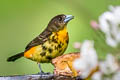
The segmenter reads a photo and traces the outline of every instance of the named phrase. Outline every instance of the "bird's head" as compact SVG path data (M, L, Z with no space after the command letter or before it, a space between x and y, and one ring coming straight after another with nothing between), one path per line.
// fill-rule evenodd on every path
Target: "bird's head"
M61 30L66 26L68 22L74 18L75 17L71 15L67 15L61 14L62 15L58 15L54 17L53 17L49 23L47 28L51 31L57 31Z

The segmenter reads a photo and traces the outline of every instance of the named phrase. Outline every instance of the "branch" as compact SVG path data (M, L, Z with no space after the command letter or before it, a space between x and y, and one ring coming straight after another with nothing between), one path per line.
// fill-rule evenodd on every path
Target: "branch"
M0 76L0 80L84 80L79 77L73 78L74 77L63 76L59 76L52 74L34 74L30 75L21 75L7 76Z

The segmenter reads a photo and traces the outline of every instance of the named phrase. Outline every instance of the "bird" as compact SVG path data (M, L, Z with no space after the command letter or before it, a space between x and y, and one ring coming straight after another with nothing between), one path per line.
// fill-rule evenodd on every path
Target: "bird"
M44 73L41 68L40 63L50 63L52 59L56 58L57 57L62 55L65 51L68 45L69 41L69 37L67 29L67 26L68 22L74 18L74 16L70 15L61 14L59 15L58 15L52 18L49 22L47 26L43 32L41 33L35 38L26 46L24 51L19 53L7 58L8 63L9 62L13 62L22 57L24 57L31 60L36 62L39 63L40 73Z

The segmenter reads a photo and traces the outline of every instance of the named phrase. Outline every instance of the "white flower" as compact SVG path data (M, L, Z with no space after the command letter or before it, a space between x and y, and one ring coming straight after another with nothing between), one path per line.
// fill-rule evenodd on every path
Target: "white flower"
M106 41L106 43L112 47L116 47L118 44L119 42L120 44L120 6L114 7L111 6L109 7L111 11L104 12L99 18L99 27L101 30L102 31L105 33Z
M102 73L101 72L97 72L94 74L93 75L91 78L93 80L102 80Z
M113 76L113 80L120 80L120 70Z
M95 69L98 64L98 60L96 52L94 48L94 42L92 41L86 40L86 42L85 40L81 46L80 53L80 58L75 60L73 63L73 66L76 70L82 72L80 74L82 78L86 78L90 73L93 69Z
M108 54L106 58L106 61L100 62L100 69L102 73L107 74L115 73L119 68L118 64L115 59L114 56L113 56L110 54Z
M99 64L100 70L94 74L93 73L92 80L120 80L120 73L119 66L115 58L115 57L110 54L108 54L105 61L100 61Z

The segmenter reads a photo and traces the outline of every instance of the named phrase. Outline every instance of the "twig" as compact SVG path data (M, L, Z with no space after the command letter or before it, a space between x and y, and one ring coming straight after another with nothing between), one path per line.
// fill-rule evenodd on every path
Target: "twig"
M63 76L59 76L52 74L34 74L30 75L20 75L6 76L0 76L0 80L84 80L79 77L73 78L74 77Z

